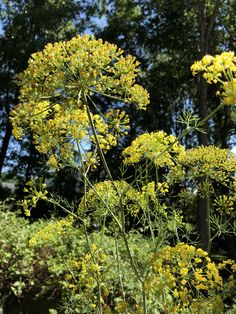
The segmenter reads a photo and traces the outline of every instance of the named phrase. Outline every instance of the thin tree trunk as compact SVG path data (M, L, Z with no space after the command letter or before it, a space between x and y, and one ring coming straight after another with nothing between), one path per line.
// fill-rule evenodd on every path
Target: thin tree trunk
M207 9L206 0L198 0L198 10L199 32L199 46L201 57L211 52L211 42L212 34L214 27L216 16L221 3L221 1L216 1L214 10L211 17L207 19ZM199 195L197 200L198 210L198 224L200 240L200 244L204 250L208 250L211 235L210 232L210 202L208 196L203 197ZM205 80L202 76L198 76L197 84L198 96L198 104L199 116L202 120L207 116L208 106L208 95L207 84ZM208 133L208 123L206 122L202 127L204 133L198 133L199 145L209 146ZM207 181L205 177L199 179L199 184L203 184Z
M4 165L4 162L6 158L7 152L9 145L12 134L12 127L11 123L8 118L8 120L7 121L5 134L3 139L1 148L0 153L0 173L1 175L2 171Z
M200 38L199 39L200 57L202 57L207 54L209 49L208 44L208 40L206 37L206 31L207 27L206 22L206 1L204 0L199 0L198 3L198 10L199 30L199 34ZM201 120L205 118L207 115L207 84L204 78L200 75L199 74L197 82L198 98L198 104L199 116ZM200 132L198 133L199 143L201 145L207 146L208 145L208 141L207 130L208 126L207 122L201 127L204 131L204 133Z
M211 16L207 18L207 9L206 0L198 0L198 16L199 38L199 42L200 58L207 54L211 53L212 45L212 36L216 19L222 0L215 1L215 6ZM198 99L198 105L199 116L202 120L207 116L208 106L208 93L206 80L199 74L197 81ZM208 123L206 122L202 127L205 133L199 133L199 144L205 146L209 145L208 137L207 135Z
M203 77L199 77L198 80L198 104L199 116L202 121L207 115L208 108L207 101L207 84ZM208 135L208 124L206 121L202 126L203 132L199 132L198 135L199 145L209 146Z
M10 100L9 94L9 90L7 91L6 96L6 100L8 105L7 109L7 113L8 117L7 118L5 134L3 138L2 143L0 150L0 176L1 176L8 150L10 141L12 134L12 125L9 118L10 118L10 114L13 104L14 106L18 103L19 88L16 88L14 98Z

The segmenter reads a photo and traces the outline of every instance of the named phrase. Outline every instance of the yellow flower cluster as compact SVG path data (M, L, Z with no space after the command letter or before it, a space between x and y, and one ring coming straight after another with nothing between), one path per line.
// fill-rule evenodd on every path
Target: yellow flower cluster
M227 259L218 264L217 266L220 272L222 271L222 273L224 277L224 282L225 290L227 290L231 292L233 292L235 291L236 283L236 262L235 260Z
M220 270L225 269L229 266L230 267L232 272L236 273L236 262L234 260L228 259L226 260L225 260L217 265L218 269Z
M67 159L73 156L73 141L87 140L90 136L91 128L87 111L86 104L92 96L96 93L125 102L136 103L138 109L145 109L149 101L149 96L146 90L135 83L139 63L130 55L124 56L123 51L116 46L100 40L96 40L92 37L87 35L73 38L69 41L48 44L43 51L33 54L29 61L28 68L19 75L20 97L20 103L12 112L13 133L18 140L23 137L25 127L31 131L37 148L41 153L50 155L49 164L54 167L58 166L58 160L57 155ZM123 111L112 111L101 117L91 114L102 147L108 149L116 144L116 136L128 132L128 118Z
M223 98L223 103L226 105L235 105L236 103L236 78L234 78L230 81L226 82L223 83L223 91L222 93L218 92L217 94L221 95Z
M227 71L229 71L236 72L236 57L233 52L224 52L219 55L214 56L208 55L204 56L201 61L196 61L191 67L191 68L193 75L195 75L201 71L205 71L204 77L206 78L209 83L215 82L216 83L218 79L224 75L227 75Z
M122 198L122 204L124 207L126 213L135 216L139 213L139 219L143 218L141 212L148 212L154 213L158 212L159 214L166 215L165 209L166 209L165 204L161 204L158 194L164 195L168 190L168 185L166 182L158 184L157 188L154 181L142 186L139 190L132 187L125 181L114 181L114 183L108 180L101 182L94 185L81 200L79 207L79 213L83 215L88 212L100 221L102 217L111 216L111 212L117 217L119 217L120 209L120 198Z
M155 215L157 213L166 216L167 214L166 210L167 206L162 201L160 198L160 195L164 195L168 192L169 188L167 182L159 183L158 181L157 186L153 180L142 187L140 192L137 196L137 200L140 207L140 209L142 209L144 213L150 212L150 213Z
M118 97L128 102L135 102L138 93L137 108L144 108L148 103L148 94L143 88L135 84L135 80L137 75L139 62L133 57L129 55L124 56L124 52L115 45L104 42L100 39L96 40L91 36L85 35L75 37L68 41L48 44L42 52L33 54L29 62L28 69L20 75L19 85L21 86L21 94L20 98L22 101L37 100L42 97L48 98L61 96L63 99L74 94L78 96L81 91L85 92L100 92Z
M193 74L194 75L200 72L204 72L203 76L207 81L209 83L215 83L220 82L223 89L223 92L218 91L217 93L223 97L223 103L226 105L232 105L236 104L236 76L235 78L236 70L236 57L233 52L224 52L214 57L209 55L204 56L201 60L194 63L191 67Z
M180 174L184 177L189 169L189 176L195 178L203 176L206 176L212 179L216 180L220 182L228 182L231 174L235 173L236 169L236 159L233 153L226 149L221 149L214 146L201 146L187 150L185 154L180 155L177 161L177 166L172 168L172 176L176 178L181 177Z
M234 209L235 197L234 197L230 195L221 195L218 197L216 197L215 201L214 199L214 204L216 211L220 212L221 213L225 213L229 215L231 215L233 213Z
M90 238L90 249L88 250L85 248L84 252L79 256L70 258L67 263L68 267L68 272L64 275L63 286L72 293L81 307L81 313L85 311L88 313L97 313L98 309L98 297L99 299L98 290L100 293L100 300L102 307L102 313L110 314L117 313L134 313L139 314L143 313L143 309L140 303L141 303L136 293L132 294L127 286L125 301L121 294L122 292L119 282L120 274L117 269L117 265L114 259L115 258L114 245L117 240L119 243L119 238L115 240L114 238L104 238L104 236L98 240L99 239ZM130 268L127 268L123 276L124 276L123 286L126 290L126 281L127 283L131 280L135 283L136 282L132 276L130 278ZM90 305L92 310L85 309L84 304L89 307ZM102 245L101 240L106 243L106 249ZM140 243L136 245L139 250ZM137 289L133 288L137 291L139 291L139 286ZM124 263L127 263L125 258Z
M207 293L208 297L213 296L222 290L223 282L216 265L211 260L206 252L199 248L180 242L175 247L167 246L152 256L150 263L154 274L146 281L146 289L148 293L163 293L163 301L168 299L167 295L171 295L172 302L166 303L167 313L172 313L169 308L174 308L174 313L180 312L183 308L188 307L202 299L204 301L204 293Z
M220 271L223 271L225 278L227 273L228 277L226 281L226 287L227 287L231 290L235 290L236 282L236 261L229 259L227 259L218 264L217 266Z
M160 193L164 195L165 194L169 192L169 184L166 182L158 182L157 184L157 188Z
M174 166L174 160L180 155L184 154L184 147L178 143L176 137L172 135L168 135L162 131L158 132L146 133L140 136L132 142L130 146L126 148L123 152L124 159L124 163L128 165L129 164L137 163L143 159L147 158L152 161L157 167Z
M42 229L33 236L29 241L29 246L33 247L44 241L51 241L55 240L58 236L66 233L66 228L71 227L74 221L73 217L72 216L68 216L68 217L54 222L50 222L46 227Z
M36 184L32 178L30 181L26 182L24 189L24 193L28 193L20 203L20 204L23 208L23 210L26 216L30 216L31 212L32 209L35 208L39 200L46 200L48 192L46 188L46 184L41 182L40 182L38 186Z
M79 212L83 213L84 211L93 213L94 217L97 219L104 217L112 212L115 214L119 214L120 204L120 198L121 194L124 194L122 198L122 203L125 207L128 212L135 216L140 209L138 202L140 194L138 191L129 186L128 182L122 181L114 181L114 185L111 181L107 180L106 181L100 182L94 185L86 194L81 200L79 207ZM86 207L84 210L84 200L86 200ZM118 195L117 189L120 193ZM116 189L114 186L115 183Z
M76 294L78 298L85 300L89 300L90 305L92 303L95 309L98 303L97 298L97 288L98 282L100 282L101 288L101 296L106 297L108 296L110 288L107 279L109 275L109 266L108 264L109 260L106 254L102 253L97 247L97 246L94 242L91 247L91 252L82 254L80 258L68 260L69 269L69 273L65 274L64 285L65 287L70 289L71 293ZM106 285L102 283L108 283Z
M130 128L129 123L129 118L127 114L125 112L118 109L111 109L110 111L105 114L106 121L108 121L108 124L109 128L108 132L117 135L127 135Z
M230 215L234 212L235 195L234 175L236 171L236 159L234 154L230 151L226 149L221 149L214 146L201 146L187 150L185 154L179 156L175 166L172 167L170 172L168 175L168 179L170 183L185 182L188 180L201 197L214 197L212 208L222 214ZM183 190L178 194L183 204L187 201L192 202L195 200L192 191ZM229 191L227 195L219 195L219 193L215 187L214 182L217 182L229 188ZM207 179L199 183L200 177Z

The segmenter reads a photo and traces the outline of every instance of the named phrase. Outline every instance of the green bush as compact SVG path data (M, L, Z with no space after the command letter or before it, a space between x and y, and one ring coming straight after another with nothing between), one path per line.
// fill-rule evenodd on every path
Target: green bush
M35 298L44 296L49 297L56 297L61 295L61 289L60 282L63 278L63 274L67 271L66 265L63 261L69 257L74 252L74 248L79 245L79 234L78 229L71 228L70 236L59 238L53 242L45 242L36 248L30 247L29 242L32 236L52 223L52 222L42 220L37 222L31 223L24 218L10 211L2 210L0 213L0 253L1 257L0 266L0 295L2 304L11 296L15 295L19 299L26 297L30 297Z

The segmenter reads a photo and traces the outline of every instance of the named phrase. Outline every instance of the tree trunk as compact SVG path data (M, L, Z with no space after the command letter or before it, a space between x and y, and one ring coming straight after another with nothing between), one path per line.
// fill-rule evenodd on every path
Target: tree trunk
M202 121L207 115L207 111L208 107L207 102L207 84L203 77L198 77L198 87L197 85L198 91L198 104L199 116ZM199 132L198 135L199 145L203 145L205 146L209 145L208 136L208 122L206 121L202 126L203 132Z
M213 36L212 36L214 29L216 19L222 0L215 1L215 6L211 16L207 16L207 9L206 0L198 0L198 17L199 39L199 45L200 57L202 58L204 55L212 53L212 40ZM207 83L205 79L199 74L197 81L197 91L199 118L203 119L207 116L208 106L208 96ZM208 123L206 122L202 127L206 133L199 133L199 144L205 146L209 145L208 137L207 135Z
M10 113L16 104L17 105L19 93L19 89L17 86L14 92L14 96L12 99L9 95L10 91L8 89L6 93L7 108L7 112L8 118L7 116L6 129L5 134L2 141L2 145L0 149L0 177L4 166L4 161L5 161L9 145L12 134L12 125L10 119Z
M1 148L0 153L0 173L1 175L2 171L4 165L4 162L6 158L6 156L10 141L12 134L12 127L11 123L8 118L8 120L7 121L5 134L3 139Z
M210 53L211 47L211 42L212 34L214 27L216 17L221 1L216 1L215 7L211 16L207 18L207 9L206 0L198 0L199 41L200 58ZM211 236L210 231L210 221L209 223L210 215L210 206L209 197L203 197L199 195L198 198L198 207L198 224L200 240L201 247L205 250L208 250ZM199 75L197 80L198 102L198 106L199 116L202 120L207 116L208 106L208 95L207 84L204 78ZM204 133L198 133L199 145L209 146L208 133L208 121L202 127ZM202 177L204 178L200 178L198 184L204 184L206 178Z
M208 38L206 37L207 33L206 10L206 1L204 0L199 0L198 3L198 10L199 32L199 44L200 56L201 58L205 55L209 53L209 47ZM199 116L201 120L205 118L207 115L207 85L206 80L202 77L201 73L198 77L197 83L198 97L198 104ZM199 144L207 146L208 144L208 138L207 133L208 123L206 122L202 127L204 131L204 133L199 133L198 137L199 139Z

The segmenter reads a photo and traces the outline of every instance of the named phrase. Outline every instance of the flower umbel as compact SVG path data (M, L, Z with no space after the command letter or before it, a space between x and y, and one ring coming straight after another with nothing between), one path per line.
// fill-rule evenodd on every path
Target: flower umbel
M27 69L19 75L20 97L20 103L11 113L11 119L13 126L13 133L17 139L21 139L25 129L32 131L34 142L39 152L51 156L48 163L53 167L61 167L55 152L63 159L74 158L74 144L81 141L90 143L91 127L87 110L88 101L93 106L92 96L96 94L126 103L135 103L138 109L145 109L149 101L149 96L146 90L135 82L137 76L139 62L130 55L124 56L124 52L115 45L104 42L100 39L96 40L91 36L76 36L70 40L47 45L42 52L34 53L29 60ZM106 150L117 144L117 135L125 134L128 129L128 118L124 112L112 110L102 117L91 113L101 143ZM110 120L110 116L115 116L115 122Z

